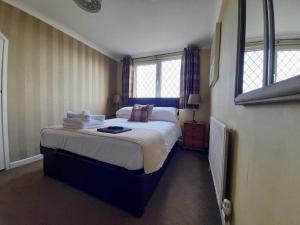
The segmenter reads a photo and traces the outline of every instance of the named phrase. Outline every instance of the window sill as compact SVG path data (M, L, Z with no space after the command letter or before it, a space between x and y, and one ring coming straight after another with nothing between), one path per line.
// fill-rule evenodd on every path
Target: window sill
M270 85L253 91L242 94L237 95L235 99L235 104L238 105L263 104L266 103L287 102L290 101L299 101L300 99L300 76L299 76L292 78L276 83Z

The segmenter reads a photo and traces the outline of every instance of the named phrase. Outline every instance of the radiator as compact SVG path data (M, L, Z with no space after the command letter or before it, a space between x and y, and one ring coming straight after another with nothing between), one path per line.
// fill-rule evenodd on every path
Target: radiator
M209 150L209 163L215 189L217 199L219 207L221 210L223 200L225 196L226 177L227 171L228 139L228 132L225 124L222 123L213 117L211 117L210 122L210 127Z

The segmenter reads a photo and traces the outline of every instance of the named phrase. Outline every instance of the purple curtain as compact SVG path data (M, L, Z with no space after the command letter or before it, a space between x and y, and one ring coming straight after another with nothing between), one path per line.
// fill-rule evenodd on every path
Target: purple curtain
M133 96L133 86L134 72L134 68L133 59L129 56L127 56L123 58L122 63L123 61L122 76L122 97L123 105L127 106L128 98L134 97Z
M200 63L199 48L197 47L192 46L192 47L185 48L184 51L182 58L181 72L180 79L180 93L179 108L183 109L184 108L194 108L194 106L186 104L188 103L188 99L190 94L199 94L200 78Z

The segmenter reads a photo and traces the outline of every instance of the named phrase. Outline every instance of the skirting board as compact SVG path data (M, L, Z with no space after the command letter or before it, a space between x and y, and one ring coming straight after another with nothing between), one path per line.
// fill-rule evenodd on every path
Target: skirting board
M26 165L43 159L43 155L41 154L40 154L24 159L9 163L9 169L11 169Z

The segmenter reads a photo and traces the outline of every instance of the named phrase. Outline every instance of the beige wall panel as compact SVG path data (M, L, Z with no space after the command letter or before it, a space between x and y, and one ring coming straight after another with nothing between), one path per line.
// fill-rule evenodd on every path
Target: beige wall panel
M93 76L92 72L93 60L93 50L91 48L87 48L88 52L88 85L87 89L88 93L88 109L89 107L92 111L96 110L94 108L93 101L92 96L93 98Z
M116 83L112 81L116 75L117 62L107 57L45 23L1 1L0 2L0 30L10 41L9 49L8 70L8 116L10 155L11 161L19 160L39 154L40 129L43 127L62 123L62 119L67 111L81 111L86 108L94 113L111 113L111 110L106 107L112 107L106 104L108 99L116 92Z
M69 90L71 86L70 85L70 76L71 78L70 71L70 55L69 57L70 51L69 52L70 44L70 39L67 35L63 34L63 44L62 48L63 52L63 75L64 73L63 80L63 85L64 95L63 102L64 100L63 109L64 114L66 113L69 108L70 110L70 99Z
M39 74L40 80L39 84L40 88L40 108L39 106L40 114L40 123L42 127L47 126L48 122L47 120L48 116L47 101L46 102L47 96L47 54L47 45L48 41L47 34L47 25L44 23L40 23L39 26L40 26L39 45L40 46L39 51L39 61L36 62L39 64Z
M3 5L0 9L4 16L2 22L3 33L10 37L8 60L9 62L13 61L16 65L10 66L13 64L8 64L8 71L13 74L17 74L18 68L16 63L18 52L17 48L18 38L18 27L12 25L18 23L18 18L20 14L20 10L12 10L12 8L6 6L8 5ZM17 117L18 113L17 111L18 101L8 101L8 109L9 115L8 119L11 118L16 118L9 121L10 128L8 131L9 136L13 135L17 139L19 140L19 134L21 129L18 122ZM8 93L12 99L18 99L17 86L18 81L16 76L10 76L8 73ZM19 150L21 145L20 141L9 142L10 148L15 150L14 153L16 156L21 157ZM12 18L5 23L4 18ZM10 89L9 87L12 86L16 88Z
M97 111L95 102L96 102L96 86L97 88L96 83L96 56L95 58L96 54L96 51L94 50L92 50L92 62L91 66L92 82L91 86L92 94L91 100L92 99L91 105L93 106L93 111Z

